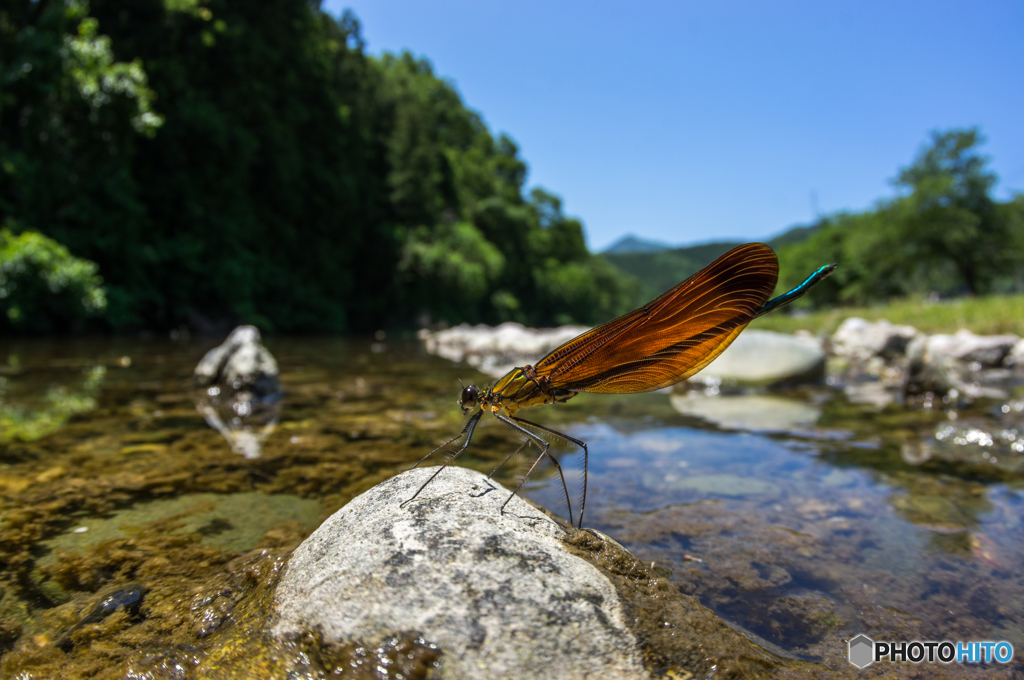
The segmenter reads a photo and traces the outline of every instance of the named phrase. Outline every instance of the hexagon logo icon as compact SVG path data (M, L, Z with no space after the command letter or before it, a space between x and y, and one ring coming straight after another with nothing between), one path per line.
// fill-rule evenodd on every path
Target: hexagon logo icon
M873 662L874 641L863 634L860 634L849 640L849 662L861 669L865 668Z

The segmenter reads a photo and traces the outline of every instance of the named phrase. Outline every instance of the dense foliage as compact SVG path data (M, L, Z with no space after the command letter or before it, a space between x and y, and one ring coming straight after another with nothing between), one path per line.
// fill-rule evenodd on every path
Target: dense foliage
M793 288L821 265L834 262L840 264L834 275L814 288L810 294L796 303L796 307L872 304L895 298L948 297L1024 291L1024 194L1000 203L990 195L997 178L987 167L987 159L977 151L983 140L977 129L938 131L910 165L900 171L894 182L899 195L879 202L873 209L859 213L847 212L830 215L811 225L795 227L767 241L780 255L780 279L777 294ZM716 242L681 248L606 254L611 263L640 280L644 294L651 297L680 282L739 242Z
M173 327L185 323L201 329L244 321L279 330L360 330L434 322L519 320L531 324L602 321L638 303L636 282L587 251L580 223L563 215L559 199L541 190L525 193L526 166L510 138L495 138L449 83L437 77L427 62L405 54L374 58L365 53L358 23L349 13L337 21L306 0L274 0L256 3L186 0L91 1L1 0L0 5L0 218L18 229L37 230L98 265L107 287L107 323L115 329Z
M641 283L642 296L647 300L652 299L695 273L712 261L742 243L738 241L721 241L679 248L670 248L659 250L608 253L604 256L621 270L637 278Z
M863 213L842 213L824 218L805 240L778 248L782 273L780 288L791 287L822 263L837 262L841 265L833 276L815 288L800 305L862 304L911 295L975 295L1024 290L1024 195L1000 204L990 194L997 177L987 169L987 159L977 149L983 140L976 129L936 132L911 165L901 170L894 182L901 194Z
M306 0L242 3L225 0L90 0L0 0L0 222L16 235L37 232L54 241L30 241L98 265L81 291L104 277L107 302L103 324L114 329L190 327L207 331L244 321L269 329L299 331L367 330L443 322L516 320L533 325L600 322L645 301L686 277L732 244L719 243L672 251L594 256L587 251L580 222L564 215L559 198L540 189L525 190L526 166L511 138L493 135L449 83L435 76L428 62L408 55L366 55L358 23L350 13L337 20ZM783 266L780 287L792 286L823 262L838 261L842 267L800 304L864 303L913 294L980 294L1024 289L1024 197L1000 204L990 196L996 179L976 149L982 140L976 129L941 132L895 180L899 194L866 212L836 214L774 240ZM31 287L22 274L20 291L37 291L8 310L5 323L30 332L80 327L102 308L83 306L79 292L66 292L45 303L46 274L37 266ZM15 258L11 245L0 257Z
M0 229L0 329L40 332L81 328L86 318L101 314L106 308L105 292L95 264L72 256L67 249L51 239L34 232L26 231L16 236L8 229Z

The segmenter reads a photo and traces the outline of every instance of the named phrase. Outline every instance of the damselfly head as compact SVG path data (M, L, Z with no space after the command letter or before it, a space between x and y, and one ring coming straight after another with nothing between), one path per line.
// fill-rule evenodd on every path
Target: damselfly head
M480 391L478 387L474 385L464 386L459 403L459 404L464 414L476 407L479 401Z

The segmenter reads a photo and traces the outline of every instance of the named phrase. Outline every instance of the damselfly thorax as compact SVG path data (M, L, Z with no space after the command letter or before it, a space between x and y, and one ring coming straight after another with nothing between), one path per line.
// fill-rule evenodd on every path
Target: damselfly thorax
M566 402L579 392L553 387L548 375L539 375L533 366L527 365L512 370L497 382L482 395L478 399L482 407L496 413L503 408L509 416L514 416L518 410L531 407ZM474 385L464 389L460 405L467 411L467 395L471 402L474 396L465 391L476 389Z
M413 467L464 437L463 444L403 505L415 499L432 480L468 448L478 423L486 411L524 437L523 443L496 468L491 477L525 446L536 445L540 452L512 494L516 495L542 459L548 459L559 472L570 518L573 523L572 507L561 466L551 451L547 438L556 437L579 447L583 454L583 478L579 522L581 527L586 498L589 451L583 441L518 416L518 411L530 407L565 402L580 392L629 393L652 391L672 385L697 373L722 353L752 320L792 302L833 272L836 264L823 266L791 291L769 300L778 280L778 260L770 247L756 242L734 248L704 269L642 307L591 330L558 347L534 365L515 368L484 391L474 385L464 386L458 403L465 414L471 414L462 432L421 458Z

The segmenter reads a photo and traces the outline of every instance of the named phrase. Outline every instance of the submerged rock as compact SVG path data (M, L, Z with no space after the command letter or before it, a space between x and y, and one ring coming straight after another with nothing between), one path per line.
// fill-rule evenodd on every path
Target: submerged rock
M78 526L39 542L38 546L46 551L37 559L40 566L52 565L60 552L85 554L90 546L105 540L130 537L142 527L156 521L175 520L169 533L201 535L204 544L218 547L228 552L239 552L252 549L269 530L285 522L294 521L308 530L315 525L320 516L319 502L287 494L265 494L257 491L229 494L197 493L140 503L120 510L107 517L80 518Z
M282 638L319 630L326 642L343 643L413 631L443 651L443 675L455 678L646 678L634 635L629 631L621 602L610 580L589 562L568 552L562 540L565 530L542 512L516 496L500 511L510 492L474 471L452 467L439 476L415 501L401 507L437 468L417 469L385 481L349 503L329 519L294 552L276 594L275 607L279 620L273 632Z
M752 385L769 385L783 383L815 382L824 378L826 355L821 343L817 339L768 331L748 330L741 334L719 357L698 374L697 380L716 380L729 383Z
M137 616L145 593L145 587L138 583L129 583L117 586L109 587L99 594L98 599L88 612L70 629L66 631L56 639L55 644L66 651L70 651L74 645L76 632L92 624L98 623L121 608L130 616Z
M817 405L796 399L766 394L751 394L706 396L697 392L690 392L685 394L673 394L670 399L673 408L679 413L701 418L724 428L760 432L785 432L797 428L814 426L822 414L822 409Z
M501 377L514 367L534 364L555 348L588 330L588 327L568 325L550 329L533 329L514 322L507 322L495 327L480 324L475 326L465 324L449 329L435 332L421 330L420 335L428 352L456 362L465 361L482 372L493 377Z

